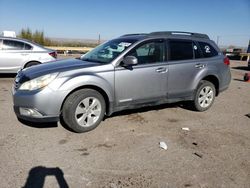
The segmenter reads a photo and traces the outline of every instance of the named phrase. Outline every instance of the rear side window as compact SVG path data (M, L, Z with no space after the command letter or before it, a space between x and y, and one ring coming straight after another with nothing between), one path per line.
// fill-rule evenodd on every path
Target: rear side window
M217 56L218 54L218 53L214 48L213 46L205 42L198 42L204 57L206 58L211 57Z
M181 41L175 40L170 40L169 43L170 60L184 60L193 59L193 42L191 41L185 41L179 40Z
M202 58L203 57L200 49L198 45L194 42L193 41L193 45L194 55L195 59Z
M24 49L24 43L22 42L11 40L3 40L3 45L2 49L7 50L20 50Z
M24 43L24 50L31 50L32 48L32 46L26 43Z

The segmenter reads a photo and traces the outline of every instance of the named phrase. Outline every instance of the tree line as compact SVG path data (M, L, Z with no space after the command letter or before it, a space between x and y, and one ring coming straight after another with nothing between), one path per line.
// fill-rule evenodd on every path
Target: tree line
M18 35L19 38L21 38L29 40L44 46L59 46L76 47L94 47L98 45L94 43L74 42L56 41L54 41L47 37L45 37L44 31L41 31L35 30L35 32L31 32L33 31L29 28L25 28L27 29L21 29L20 33Z

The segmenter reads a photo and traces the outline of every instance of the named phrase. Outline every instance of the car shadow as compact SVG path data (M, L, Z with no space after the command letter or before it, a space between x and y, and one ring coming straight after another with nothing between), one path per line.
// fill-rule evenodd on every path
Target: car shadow
M185 101L184 102L180 102L168 104L165 104L154 106L143 107L136 109L125 110L113 113L111 116L104 116L103 122L104 121L107 119L119 116L125 116L138 113L142 113L150 111L158 111L163 109L178 108L182 108L188 110L195 111L190 103L191 102ZM19 119L17 120L23 124L23 125L35 128L54 128L58 127L58 122L48 122L44 123L36 122L32 122L21 119ZM60 118L60 123L62 127L71 132L77 133L69 127L67 126L62 117L61 115Z
M246 66L240 66L236 67L232 67L232 69L240 70L249 71L250 71L250 68Z
M124 116L133 114L138 113L142 113L150 111L158 111L163 109L178 108L180 107L181 108L193 111L193 108L191 107L189 102L176 102L178 103L165 104L154 106L142 107L142 108L126 110L121 111L117 112L116 112L110 116L105 116L105 120L106 119L118 116Z
M58 126L57 122L48 122L44 123L40 122L32 122L21 119L18 118L18 121L24 125L29 127L38 128L53 128L58 127Z
M15 78L16 77L16 73L0 73L0 78Z
M60 116L60 123L62 126L62 127L71 132L76 133L78 133L74 131L74 130L67 126L67 125L63 119L61 114Z
M46 176L55 176L56 179L58 183L58 186L61 188L67 188L69 187L66 180L65 180L63 171L58 167L53 168L49 168L42 166L38 166L33 168L29 171L29 175L23 188L43 188L44 186Z
M244 80L240 79L233 78L235 79L232 80L243 82L246 82Z

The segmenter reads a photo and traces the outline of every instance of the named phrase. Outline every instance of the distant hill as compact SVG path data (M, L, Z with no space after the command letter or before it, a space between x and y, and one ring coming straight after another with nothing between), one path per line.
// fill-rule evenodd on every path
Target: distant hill
M69 38L52 38L50 37L49 39L56 42L61 43L85 43L94 44L98 44L98 39L85 39ZM99 41L102 43L106 41L104 40Z

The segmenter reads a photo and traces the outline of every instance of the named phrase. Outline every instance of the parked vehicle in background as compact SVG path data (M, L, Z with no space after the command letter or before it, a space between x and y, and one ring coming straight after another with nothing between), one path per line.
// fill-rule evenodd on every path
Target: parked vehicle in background
M57 52L53 50L45 48L37 44L27 40L9 37L0 37L0 73L16 73L19 69L24 68L43 63L56 60L57 56Z
M18 118L30 121L58 121L61 116L63 120L71 129L77 132L85 132L93 129L99 125L105 115L110 115L114 112L122 110L182 101L190 101L194 109L198 111L205 111L211 107L217 95L228 88L231 80L231 74L229 64L229 59L222 54L217 46L208 36L204 34L181 32L155 32L148 34L133 34L125 35L102 44L78 59L69 59L41 65L22 70L17 74L13 91L14 106L15 112Z
M225 53L225 54L229 59L236 60L240 60L240 56L241 58L240 54L242 53L242 49L238 48L229 48L231 49L226 49L224 53Z

